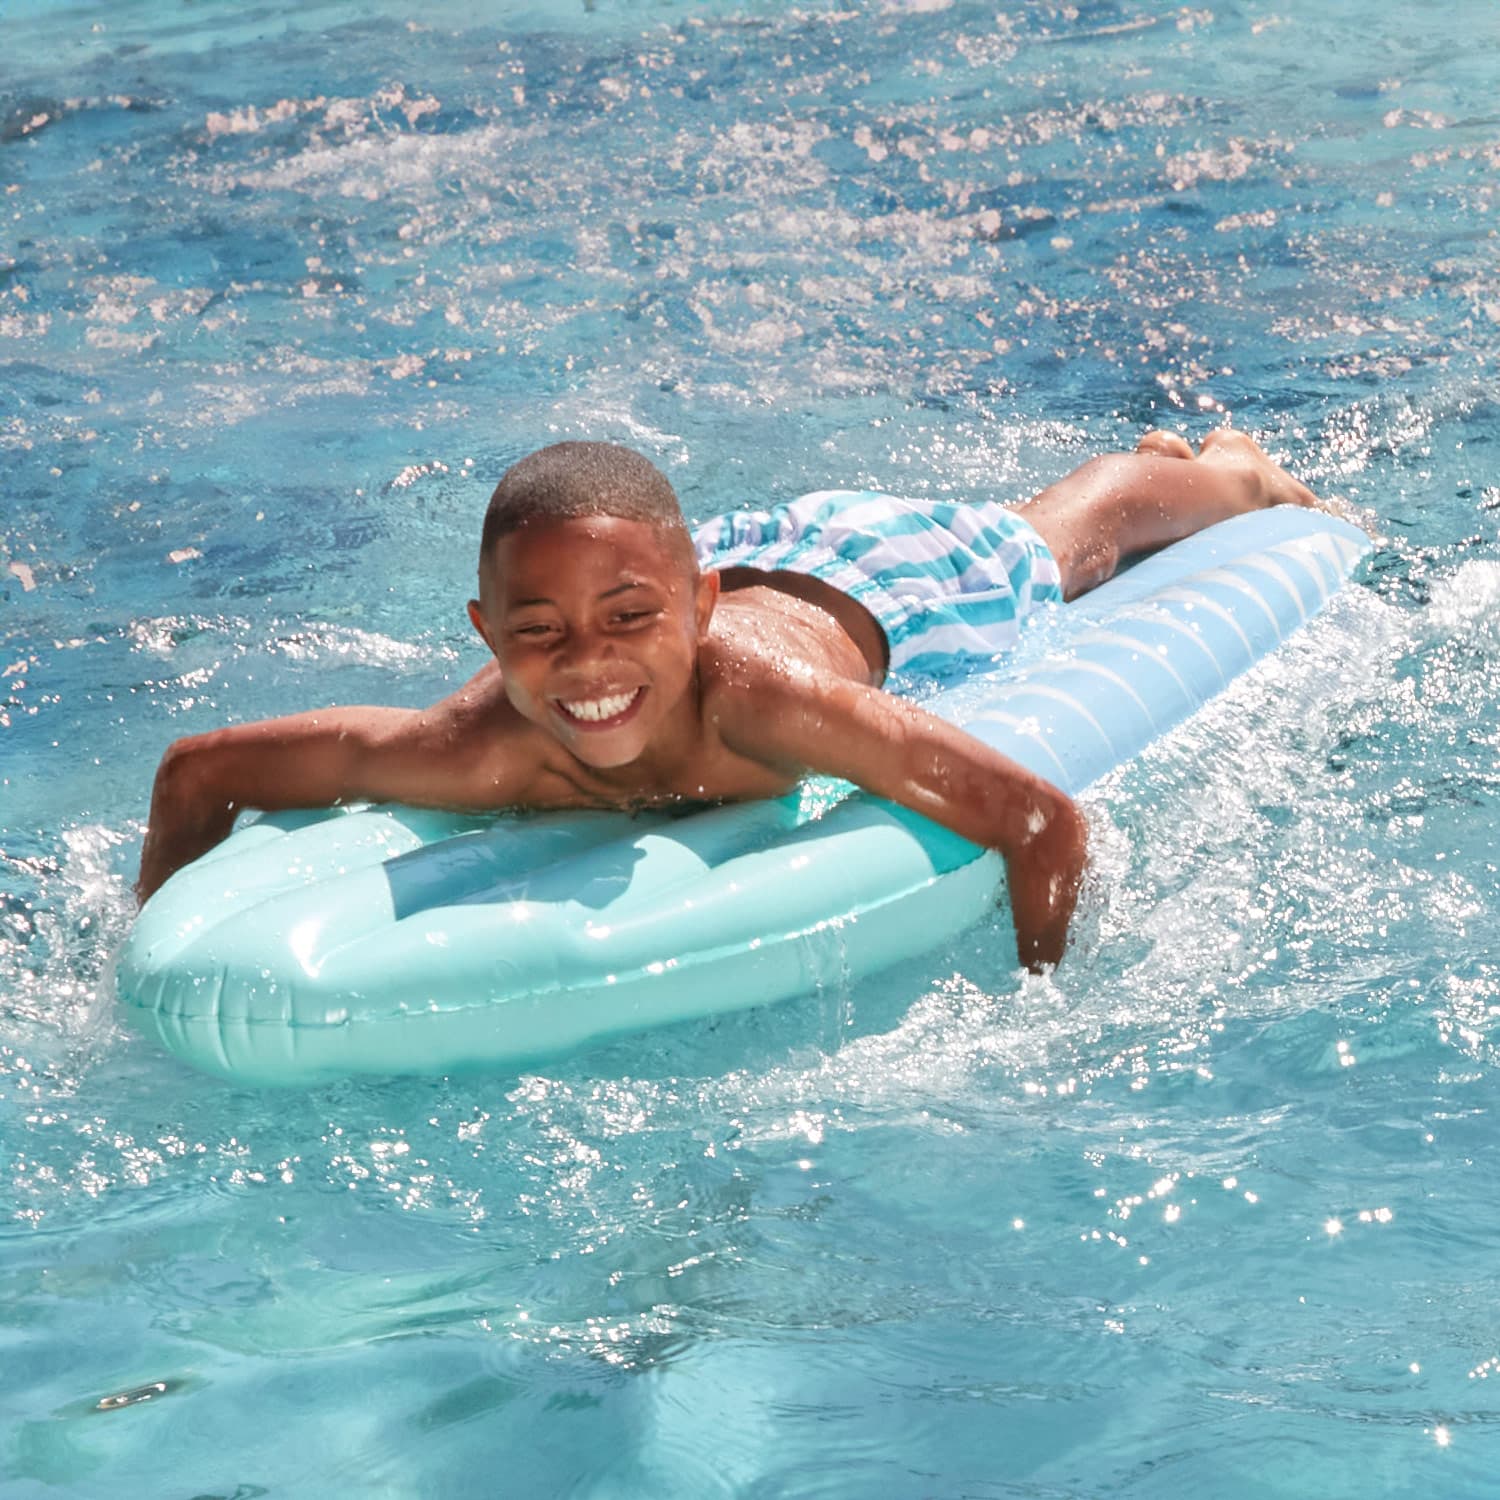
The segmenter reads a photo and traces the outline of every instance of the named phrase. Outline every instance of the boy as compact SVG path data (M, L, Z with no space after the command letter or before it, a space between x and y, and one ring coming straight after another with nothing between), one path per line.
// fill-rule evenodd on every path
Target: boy
M1085 822L1069 797L956 727L880 690L887 670L921 659L924 649L992 655L1008 644L1027 608L1084 592L1111 576L1123 556L1159 547L1229 516L1270 504L1317 502L1242 433L1213 432L1197 454L1176 434L1150 432L1133 452L1094 459L1017 509L820 493L769 513L732 513L691 536L666 478L640 454L602 443L558 443L517 462L500 481L486 514L471 621L495 658L458 691L426 710L335 708L221 730L172 744L156 776L138 886L140 899L228 833L240 808L282 809L364 799L461 808L631 807L778 796L808 772L841 777L917 811L1004 856L1020 957L1032 969L1059 961L1086 860Z

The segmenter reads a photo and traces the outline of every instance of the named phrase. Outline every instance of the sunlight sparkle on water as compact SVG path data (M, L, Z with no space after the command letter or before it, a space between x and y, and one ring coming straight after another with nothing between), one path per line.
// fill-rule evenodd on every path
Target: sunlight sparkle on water
M1500 1054L1500 738L1496 201L1491 0L1436 6L988 6L980 0L847 0L838 7L557 0L362 6L21 0L7 7L0 150L12 245L0 255L0 856L0 1294L6 1314L5 1494L308 1493L468 1494L495 1466L525 1494L990 1493L1489 1500L1500 1455L1488 1306L1500 1217L1494 1100ZM1076 948L1047 980L1019 980L1001 918L894 972L515 1076L352 1082L274 1096L190 1076L120 1025L106 970L135 913L129 894L156 760L173 737L334 702L423 704L466 681L483 656L463 617L484 498L506 464L545 440L627 441L666 466L692 520L838 483L1011 503L1158 424L1200 440L1224 412L1315 487L1379 512L1377 557L1316 623L1134 766L1085 795L1095 859ZM798 820L830 812L844 788L808 784ZM170 1424L137 1403L171 1393Z

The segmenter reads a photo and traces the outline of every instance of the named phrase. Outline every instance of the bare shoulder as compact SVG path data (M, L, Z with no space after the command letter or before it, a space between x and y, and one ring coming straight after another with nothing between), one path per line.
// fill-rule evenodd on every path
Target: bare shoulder
M832 670L814 655L770 649L756 643L731 640L704 652L703 720L727 749L750 760L794 774L819 773L842 777L875 792L912 804L902 787L932 773L934 768L982 762L993 771L1002 758L952 724L854 674Z
M535 731L508 701L498 667L490 662L458 689L428 707L371 723L367 760L371 776L390 778L385 794L395 799L477 807L507 807L527 800L544 757Z
M436 737L490 731L514 713L505 694L502 676L495 662L490 660L460 687L418 714L424 732Z
M843 719L853 699L887 696L861 682L842 662L817 649L805 649L780 634L763 639L750 632L736 631L713 635L700 652L700 683L703 723L732 751L791 769L810 769L804 753L807 726Z

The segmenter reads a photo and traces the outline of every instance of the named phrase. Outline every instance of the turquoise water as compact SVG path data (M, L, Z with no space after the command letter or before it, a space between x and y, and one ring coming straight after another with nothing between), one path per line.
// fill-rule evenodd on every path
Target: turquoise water
M10 2L0 25L0 1491L10 1496L1489 1496L1500 1455L1497 1138L1500 627L1496 34L1489 0L1419 10L1341 0L1186 5L738 4L248 4ZM631 441L665 465L693 515L833 483L1010 499L1160 422L1200 435L1229 411L1313 484L1370 510L1385 540L1356 587L1285 652L1088 800L1098 855L1073 954L1051 981L1011 973L1003 919L867 985L606 1048L534 1076L350 1084L282 1095L224 1088L187 1072L122 1029L108 995L156 757L175 734L328 701L426 702L480 663L462 613L487 489L510 458L559 435Z

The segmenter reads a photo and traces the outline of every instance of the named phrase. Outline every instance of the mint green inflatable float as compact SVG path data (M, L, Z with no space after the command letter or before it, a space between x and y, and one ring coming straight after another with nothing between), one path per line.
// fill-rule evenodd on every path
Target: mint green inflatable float
M116 993L136 1025L190 1064L250 1084L298 1084L336 1076L518 1069L606 1038L839 986L946 941L991 913L1004 890L1000 858L896 806L853 792L715 807L686 814L463 815L385 806L262 816L170 879L143 909L116 965ZM1311 617L1344 583L1369 544L1360 531L1322 512L1281 507L1228 521L1155 555L1047 620L1045 656L1021 648L1013 676L990 669L926 705L1075 795L1172 728Z

